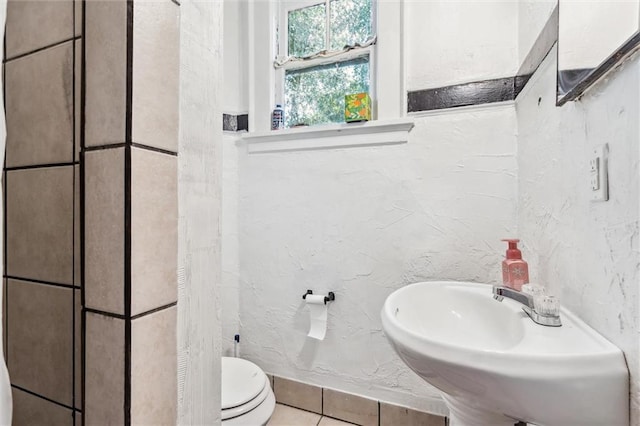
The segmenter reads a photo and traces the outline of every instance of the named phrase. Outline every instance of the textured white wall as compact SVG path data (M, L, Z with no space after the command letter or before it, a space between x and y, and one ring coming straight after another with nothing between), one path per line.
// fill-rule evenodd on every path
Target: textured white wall
M487 1L431 0L429 1L407 1L405 6L406 12L406 24L407 90L414 90L438 87L467 82L513 76L518 68L518 2L506 0L500 1Z
M592 89L579 102L571 102L560 108L555 107L556 77L556 51L555 47L517 100L519 189L518 224L524 258L528 260L531 279L545 286L560 297L561 302L625 352L631 375L633 425L640 425L640 328L638 323L640 271L639 235L640 181L640 62L637 57ZM610 201L603 203L590 203L588 156L594 145L609 143Z
M222 3L217 1L202 1L182 0L181 5L180 135L179 154L179 230L178 365L178 424L191 425L214 425L220 423L220 353L221 349L220 290L221 272L220 246L221 158L222 131L220 99L222 68Z
M520 0L518 3L518 51L519 65L522 63L533 46L538 36L544 27L551 14L558 3L558 0Z
M480 80L513 76L518 69L518 20L519 8L531 9L523 23L528 26L533 15L543 25L547 20L534 14L547 7L550 14L557 0L498 1L490 0L479 2L440 0L423 1L405 0L405 44L407 89L415 90ZM228 112L245 112L248 108L250 95L248 91L248 69L250 60L247 56L250 32L248 27L247 0L225 0L224 5L225 24L224 92L223 107ZM530 31L534 40L542 27ZM262 7L266 2L259 2L258 7ZM388 65L396 68L395 62Z
M497 283L504 246L498 239L515 234L516 200L515 111L512 104L474 110L440 113L417 119L408 144L403 145L269 154L239 155L240 316L242 323L243 355L274 374L435 412L445 412L437 393L403 364L382 333L380 313L384 300L391 292L409 283L432 279L452 279ZM320 293L335 291L337 299L330 307L327 338L320 342L308 338L309 317L301 297L308 288Z
M435 412L446 412L436 391L408 370L391 349L381 330L379 315L385 297L398 287L420 280L446 278L493 282L499 279L499 268L503 247L498 238L515 234L515 117L513 104L419 117L408 145L249 156L241 148L238 153L231 134L224 137L223 252L223 354L231 354L233 333L241 331L241 353L272 373ZM415 89L514 75L517 67L517 4L512 2L488 2L484 7L462 2L406 2L409 61L407 74ZM338 301L331 307L328 338L320 343L307 339L308 319L301 297L307 288L338 293ZM233 86L237 75L231 68L225 68L225 82ZM236 38L225 40L225 49L234 49Z
M393 353L380 328L379 312L386 296L400 286L419 280L445 278L497 282L504 249L498 238L519 233L533 278L561 295L563 303L625 351L632 372L634 409L639 411L638 257L639 65L637 59L581 101L555 108L555 50L518 99L517 122L514 107L506 105L420 116L407 145L248 156L234 145L234 135L225 136L223 301L225 350L230 351L232 333L241 330L243 355L275 374L434 412L444 412L436 392L407 369ZM519 4L482 2L482 6L458 2L456 10L442 2L407 2L409 90L514 75L556 3L530 0ZM592 144L609 141L612 151L612 200L600 205L587 202L587 156ZM300 296L307 289L336 292L338 300L331 306L327 339L320 343L306 338L308 316ZM519 133L516 163L516 127Z
M226 0L223 7L224 13L224 35L223 70L224 78L222 103L223 111L229 113L247 113L249 104L247 86L248 66L248 30L247 26L248 22L247 12L248 0Z
M560 3L559 45L559 66L560 70L590 68L594 68L601 63L627 40L638 31L638 16L640 3L636 1L622 0L602 0L598 1L588 0L580 1L564 1Z
M221 229L222 239L222 285L220 289L222 328L222 356L234 356L234 335L240 332L239 278L239 260L238 221L238 151L235 143L238 138L238 134L224 132L223 137L223 164L222 225ZM242 335L239 348L240 354L243 342Z

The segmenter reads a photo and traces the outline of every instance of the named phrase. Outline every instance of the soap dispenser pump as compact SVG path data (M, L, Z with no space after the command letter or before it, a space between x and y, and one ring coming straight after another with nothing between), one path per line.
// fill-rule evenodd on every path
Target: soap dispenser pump
M502 239L509 244L506 253L506 259L502 262L503 284L508 287L518 291L521 291L523 285L529 283L528 265L522 258L521 251L517 248L518 239Z

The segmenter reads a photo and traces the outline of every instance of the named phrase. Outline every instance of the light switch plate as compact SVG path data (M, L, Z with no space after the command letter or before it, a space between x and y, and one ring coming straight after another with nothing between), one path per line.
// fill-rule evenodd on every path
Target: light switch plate
M589 187L591 191L591 201L595 202L600 201L608 201L608 194L608 143L594 147L589 160Z

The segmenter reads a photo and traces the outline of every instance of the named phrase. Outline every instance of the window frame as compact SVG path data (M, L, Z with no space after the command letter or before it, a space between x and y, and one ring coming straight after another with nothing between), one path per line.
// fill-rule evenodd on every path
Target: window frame
M302 61L295 61L287 62L277 67L274 66L275 72L275 103L285 106L285 75L287 71L302 70L322 65L334 64L368 56L369 76L369 94L372 100L372 120L377 118L376 104L377 96L376 83L377 79L376 66L376 44L340 53L327 57L312 58ZM337 52L328 50L331 46L331 0L300 0L292 1L286 0L278 2L277 11L276 36L276 54L273 61L290 56L288 51L289 43L289 25L288 20L289 12L325 3L325 32L324 43L328 53ZM377 0L371 0L371 36L375 38L377 27Z
M405 43L404 18L404 0L373 0L376 15L373 23L377 39L374 53L369 59L370 73L373 68L375 75L371 76L370 92L376 96L372 100L372 107L375 113L373 119L387 121L407 116L407 95L405 87L405 57L403 53ZM255 132L260 133L270 131L271 125L270 113L281 98L276 98L276 86L282 87L284 81L277 83L274 61L279 50L277 33L280 17L280 1L268 0L248 0L248 30L249 46L248 57L249 79L248 83L249 99L249 128L251 133ZM318 0L312 0L305 4L319 4Z

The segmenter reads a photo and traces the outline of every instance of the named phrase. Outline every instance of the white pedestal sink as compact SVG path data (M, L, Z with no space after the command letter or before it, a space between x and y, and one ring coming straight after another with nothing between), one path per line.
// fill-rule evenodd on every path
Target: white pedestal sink
M561 309L562 327L547 327L536 324L523 312L519 303L509 299L499 302L493 299L491 285L460 282L424 282L406 286L394 292L387 298L382 311L382 322L386 335L403 361L422 378L440 390L450 410L450 426L511 426L519 420L543 426L628 426L628 372L622 352L566 309Z

